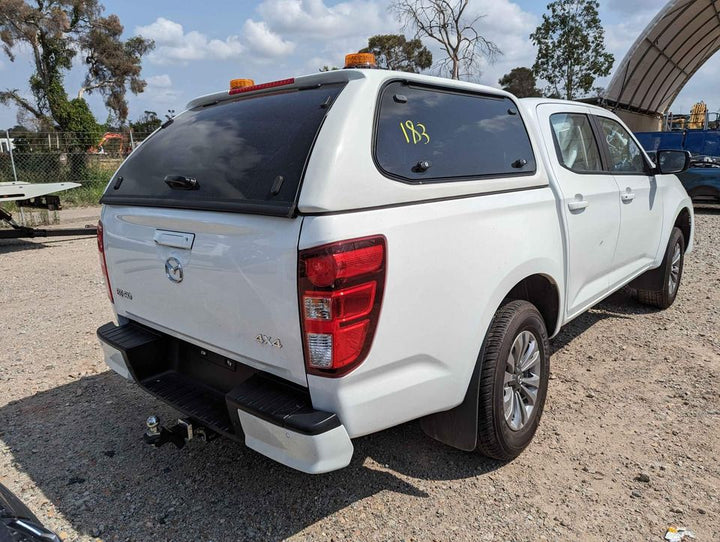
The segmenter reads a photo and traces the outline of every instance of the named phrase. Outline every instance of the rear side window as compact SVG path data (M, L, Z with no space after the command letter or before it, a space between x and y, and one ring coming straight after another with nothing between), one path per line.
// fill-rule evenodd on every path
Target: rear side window
M102 198L101 203L247 212L282 216L293 214L303 172L314 140L330 104L343 88L341 84L237 98L212 105L195 108L176 117L173 122L149 138L122 165ZM166 182L180 179L173 190ZM183 186L193 189L177 189Z
M599 172L603 170L598 145L595 139L588 117L584 114L566 113L551 114L550 120L552 128L558 159L563 166L575 172Z
M375 158L378 166L385 173L400 180L419 183L458 180L473 178L532 174L537 167L526 129L514 103L508 98L460 93L393 82L386 86L381 95L375 141Z

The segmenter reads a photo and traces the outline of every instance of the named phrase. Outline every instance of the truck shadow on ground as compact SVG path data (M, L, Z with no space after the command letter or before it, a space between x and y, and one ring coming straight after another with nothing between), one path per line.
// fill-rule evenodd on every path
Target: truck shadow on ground
M111 540L279 540L297 533L325 517L383 491L397 492L416 498L431 497L432 481L477 477L502 467L503 463L447 447L425 436L416 421L353 441L356 450L350 467L326 475L310 476L288 469L228 439L218 439L208 444L193 441L180 451L169 445L155 450L141 442L144 417L154 412L167 422L178 414L112 372L105 372L27 397L0 408L0 437L14 458L13 466L26 474L80 534ZM599 321L609 317L625 317L623 312L650 311L617 294L591 312L580 317L553 342L553 352ZM359 530L354 539L363 538L362 524L348 524L342 528ZM41 518L45 517L43 509L35 510Z
M631 315L656 313L659 309L653 307L642 305L635 300L626 289L621 289L613 294L591 309L582 314L564 326L558 334L550 341L551 355L565 347L574 339L602 320L611 318L618 319L629 319Z
M169 445L156 450L141 442L144 417L155 412L168 422L178 414L112 372L104 372L11 403L0 409L0 438L12 453L14 467L26 474L80 534L111 540L259 540L276 540L286 538L341 509L385 490L420 498L429 497L421 481L465 478L496 470L502 463L449 448L426 437L417 423L410 423L354 441L355 453L351 466L331 474L312 476L293 471L225 438L206 443L193 441L180 451ZM34 510L41 518L45 517L43 508Z

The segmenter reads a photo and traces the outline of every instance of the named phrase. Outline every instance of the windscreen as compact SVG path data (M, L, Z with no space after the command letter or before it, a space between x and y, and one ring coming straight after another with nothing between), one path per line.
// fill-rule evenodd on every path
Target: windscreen
M293 214L305 165L313 143L329 106L342 89L344 84L328 84L305 89L297 89L240 98L195 108L179 115L144 142L121 166L101 199L101 203L260 213L280 216Z

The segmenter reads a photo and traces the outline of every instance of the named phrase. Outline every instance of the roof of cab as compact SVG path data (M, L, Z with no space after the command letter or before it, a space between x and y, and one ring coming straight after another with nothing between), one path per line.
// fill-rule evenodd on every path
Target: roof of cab
M391 79L402 79L412 82L474 92L514 98L515 97L503 90L475 83L422 74L380 69L341 69L331 71L299 76L294 78L292 83L278 87L262 89L247 92L247 95L252 95L275 91L281 88L294 88L333 83L348 82L354 80L363 79L376 82L379 86L385 81ZM187 105L187 109L236 98L237 94L229 94L228 90L225 90L198 97L190 101Z
M519 101L529 110L543 104L570 105L582 107L606 113L610 112L609 110L596 105L578 101L550 98L545 98L542 97L538 98L520 98Z

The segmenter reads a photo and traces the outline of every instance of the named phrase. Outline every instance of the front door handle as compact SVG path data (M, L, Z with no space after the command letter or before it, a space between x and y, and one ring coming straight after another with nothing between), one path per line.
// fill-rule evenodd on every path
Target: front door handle
M635 194L632 192L628 191L622 194L621 195L621 200L624 202L631 202L635 198Z
M570 211L577 211L582 210L588 207L589 203L588 201L584 200L576 200L568 203L568 207Z

